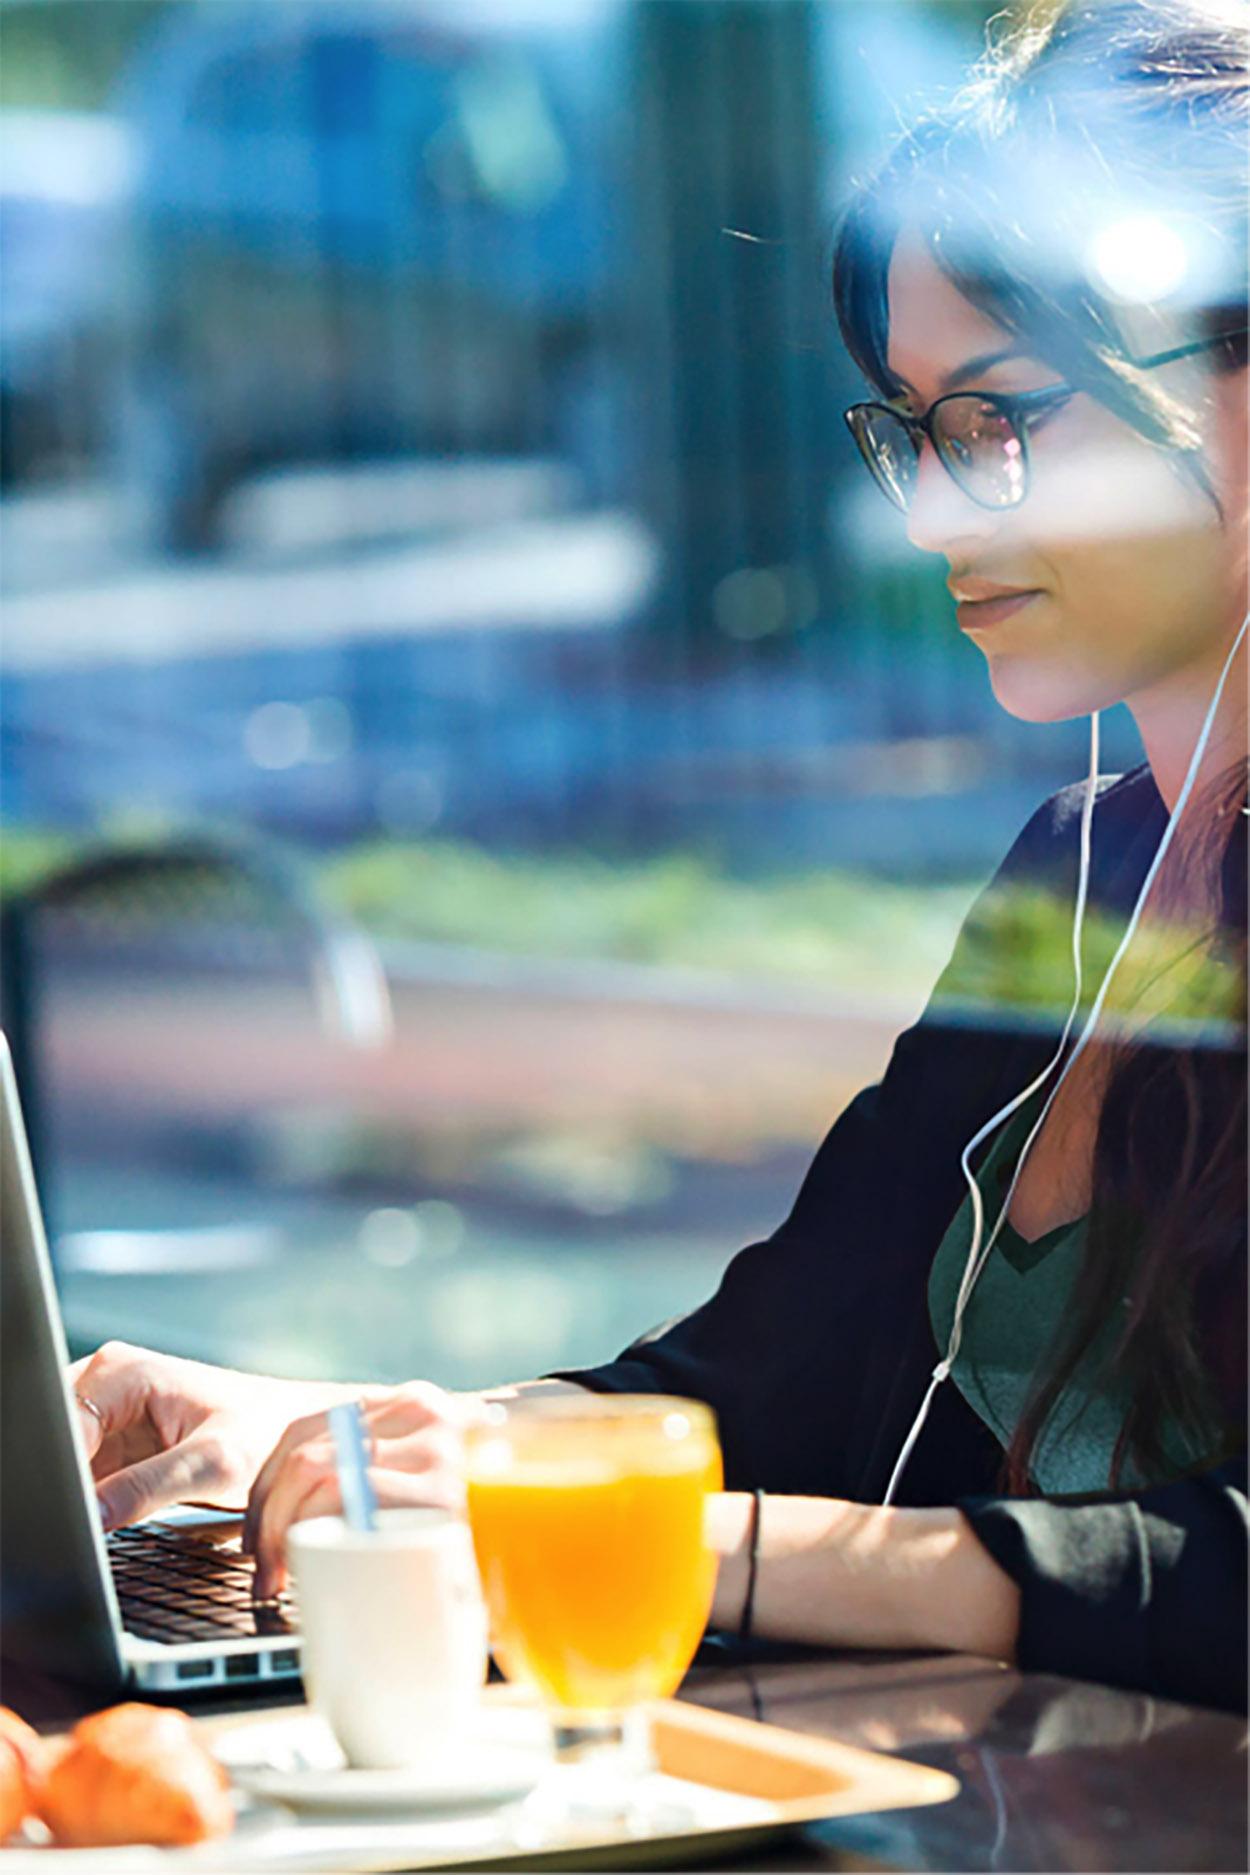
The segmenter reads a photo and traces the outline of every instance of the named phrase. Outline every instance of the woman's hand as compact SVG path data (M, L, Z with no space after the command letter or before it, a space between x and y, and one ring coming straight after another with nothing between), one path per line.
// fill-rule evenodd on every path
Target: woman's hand
M369 1475L380 1506L434 1505L459 1508L464 1504L462 1429L482 1412L482 1402L474 1395L453 1395L430 1383L414 1382L396 1387L358 1389L370 1454ZM242 1544L257 1559L254 1592L258 1600L270 1599L280 1591L286 1580L285 1539L292 1522L342 1511L333 1444L326 1411L317 1411L290 1424L260 1469L250 1494Z
M117 1528L180 1501L242 1509L263 1459L291 1419L359 1392L351 1386L286 1380L233 1371L112 1341L69 1369L105 1529Z

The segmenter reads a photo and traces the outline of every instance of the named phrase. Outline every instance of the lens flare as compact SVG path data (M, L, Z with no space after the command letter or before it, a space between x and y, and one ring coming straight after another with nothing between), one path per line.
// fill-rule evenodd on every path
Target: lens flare
M1105 225L1091 240L1088 257L1088 271L1113 298L1131 304L1151 304L1172 297L1184 283L1190 267L1188 246L1174 227L1155 215L1136 215Z

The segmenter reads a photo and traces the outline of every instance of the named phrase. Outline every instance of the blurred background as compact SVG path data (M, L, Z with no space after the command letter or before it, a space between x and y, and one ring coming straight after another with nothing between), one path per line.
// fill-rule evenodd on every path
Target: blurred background
M732 1253L782 1220L817 1140L921 1008L970 902L1044 793L1086 772L1088 725L1023 726L993 703L981 654L957 632L939 567L916 556L854 455L840 411L860 390L835 336L826 277L837 206L911 112L956 85L993 0L0 0L0 577L3 583L3 993L74 1346L117 1335L247 1367L478 1385L599 1358L710 1292ZM1142 759L1124 709L1103 716L1103 771Z

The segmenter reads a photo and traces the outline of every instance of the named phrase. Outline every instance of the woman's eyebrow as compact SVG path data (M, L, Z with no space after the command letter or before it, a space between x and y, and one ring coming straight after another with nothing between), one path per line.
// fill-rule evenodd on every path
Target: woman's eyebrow
M998 364L1014 359L1032 356L1018 345L973 356L945 375L939 382L939 395L944 395L966 380L978 376ZM891 367L891 376L913 396L919 395L915 387L900 373Z

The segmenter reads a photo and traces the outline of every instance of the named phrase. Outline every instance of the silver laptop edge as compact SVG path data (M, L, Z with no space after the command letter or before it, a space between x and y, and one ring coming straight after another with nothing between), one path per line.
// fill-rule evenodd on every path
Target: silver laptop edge
M142 1639L124 1629L100 1524L90 1466L67 1373L68 1353L8 1042L0 1033L0 1563L0 1657L33 1669L80 1682L184 1693L228 1684L234 1692L299 1676L299 1638L294 1632L169 1643ZM177 1607L177 1590L171 1588L170 1607Z

